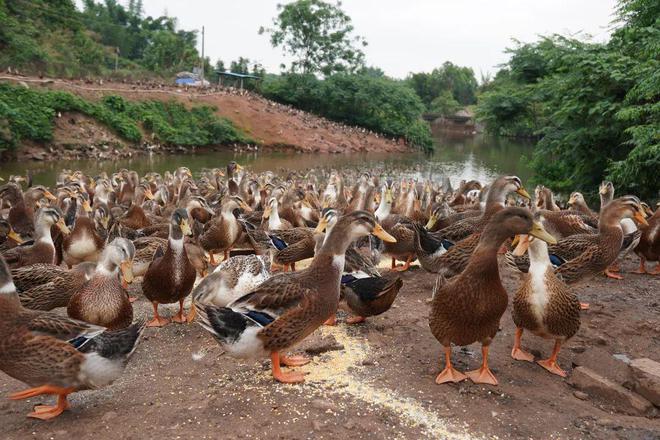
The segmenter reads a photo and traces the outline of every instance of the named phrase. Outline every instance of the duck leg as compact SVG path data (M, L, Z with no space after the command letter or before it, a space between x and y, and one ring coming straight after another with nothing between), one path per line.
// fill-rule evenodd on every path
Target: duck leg
M336 313L333 313L324 323L324 325L329 326L335 326L336 324Z
M524 361L533 362L534 356L531 354L522 350L521 345L521 341L523 332L523 328L518 327L516 330L514 343L513 348L511 354L512 358L517 360Z
M559 367L557 361L557 357L561 347L561 340L556 340L551 356L547 359L537 361L537 363L550 372L554 374L558 375L562 377L566 377L567 373Z
M481 383L494 385L498 385L498 382L494 375L489 368L488 363L489 345L482 345L482 355L483 359L482 366L478 370L474 370L466 373L468 377L475 383Z
M452 382L456 383L461 381L467 379L466 375L453 368L451 361L451 346L444 346L445 358L445 367L439 375L435 379L436 384L440 384L448 382Z
M57 404L55 406L41 405L35 406L33 412L28 414L28 417L46 420L54 418L58 416L69 407L67 396L76 390L73 388L65 388L48 385L45 385L12 394L8 397L12 400L17 400L30 398L45 394L54 394L58 396Z
M195 319L197 314L195 304L194 306L194 302L191 306L189 313L187 315L186 319L188 323L192 323Z
M298 356L292 356L280 355L280 366L295 367L302 366L307 364L312 361L308 358L302 355Z
M304 374L300 372L295 372L283 373L280 366L281 362L279 352L272 352L271 354L272 372L273 378L279 382L284 383L299 383L304 382Z
M225 249L224 252L224 260L222 261L225 261L229 259L230 251L230 249Z
M346 321L347 324L357 324L362 323L366 321L366 317L360 316L353 316L346 319Z
M408 256L404 265L400 267L397 267L393 268L393 270L402 272L407 270L409 269L414 257L412 256L414 255L408 255Z
M209 264L213 265L211 266L216 266L217 264L216 260L215 262L214 251L209 251Z
M186 322L186 317L184 313L184 309L183 305L184 301L182 298L181 300L179 300L180 307L179 311L172 319L172 321L181 324Z
M580 302L580 310L589 310L590 306L590 304L588 303Z
M632 272L632 273L639 274L644 274L649 273L646 271L645 264L646 260L643 256L641 257L640 258L640 265L638 269L633 271Z
M653 275L659 275L660 273L660 261L656 266L650 273Z
M154 301L152 304L154 312L154 318L147 323L147 327L162 327L168 324L171 321L167 318L161 318L158 312L158 303Z

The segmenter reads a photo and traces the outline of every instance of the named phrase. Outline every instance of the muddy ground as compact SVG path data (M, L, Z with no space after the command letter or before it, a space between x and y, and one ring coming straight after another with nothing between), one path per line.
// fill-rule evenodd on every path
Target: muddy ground
M346 326L341 318L338 327L320 329L299 349L316 353L311 364L301 368L310 372L304 385L282 385L271 380L268 361L241 362L224 355L218 345L197 325L170 325L162 329L149 329L122 378L107 389L77 393L71 397L71 409L55 420L46 422L24 418L34 405L51 399L41 397L26 401L0 402L0 423L3 439L49 439L72 438L118 439L153 438L275 438L292 439L315 438L411 438L660 439L660 419L621 415L588 397L582 401L565 379L550 374L537 365L515 361L510 356L514 327L508 310L502 320L502 328L492 345L491 367L501 383L498 387L462 383L455 385L435 385L441 348L428 329L427 317L434 276L416 267L403 275L405 283L392 310L359 326ZM626 273L624 282L599 277L578 288L581 300L591 302L591 310L582 313L582 328L560 353L560 364L570 372L574 360L581 353L596 347L609 353L660 360L660 278ZM464 349L454 348L454 360L459 370L476 369L480 362L479 346L473 345ZM538 357L549 354L552 343L526 334L523 345ZM4 395L21 389L25 386L0 373L0 390ZM518 277L502 265L501 272L510 295L518 284ZM143 296L135 303L136 315L146 317L151 309ZM626 272L635 268L638 260L630 256L622 267ZM139 293L139 283L131 288Z

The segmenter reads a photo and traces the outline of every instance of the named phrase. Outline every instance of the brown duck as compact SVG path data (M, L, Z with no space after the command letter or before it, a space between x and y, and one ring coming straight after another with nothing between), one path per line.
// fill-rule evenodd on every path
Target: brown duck
M158 250L144 276L142 286L143 294L152 304L154 311L154 318L146 324L151 327L161 327L169 323L169 319L161 317L158 312L158 304L169 304L179 302L179 312L171 319L175 322L182 323L187 321L183 311L183 300L191 293L196 277L196 271L189 259L184 244L184 235L191 236L192 231L189 225L188 213L186 209L180 208L174 211L171 217L169 237L166 250Z
M28 265L40 263L47 263L51 264L55 263L55 248L51 233L51 226L56 225L63 234L68 234L70 231L64 222L64 218L61 211L55 207L48 207L38 210L35 228L35 241L31 244L25 244L5 251L3 255L10 267L15 268Z
M500 320L506 309L508 302L507 293L502 284L499 276L497 254L502 243L508 238L516 234L528 234L554 243L554 238L547 233L539 223L533 221L531 213L525 209L512 207L502 210L493 216L481 235L479 242L464 271L449 282L435 288L429 322L433 335L444 346L445 356L445 367L436 379L436 383L457 382L469 377L473 382L497 385L497 380L488 367L489 346L498 331ZM455 370L451 364L451 344L464 346L481 341L483 360L481 368L465 375Z
M551 355L548 359L540 360L537 363L550 372L565 377L567 373L558 366L557 357L562 344L573 336L578 330L580 326L580 303L575 293L562 281L556 276L548 254L548 245L543 241L527 235L523 235L514 253L520 255L529 250L530 267L514 297L512 314L516 329L515 340L511 355L514 359L531 362L535 359L533 355L522 350L521 345L521 338L525 329L540 337L554 340L554 347Z
M67 396L75 391L101 388L111 383L119 377L138 342L143 326L140 322L126 329L113 332L103 328L48 312L28 310L22 307L4 259L0 257L0 336L2 349L0 353L0 370L12 377L29 385L29 389L11 394L9 398L13 400L32 398L43 395L57 395L57 405L36 405L28 417L46 420L55 418L68 408Z
M200 305L198 312L200 316L199 323L214 336L227 353L236 357L260 357L270 354L273 377L278 381L288 383L304 382L304 375L298 372L282 373L280 365L294 366L307 364L307 359L280 356L280 352L287 350L308 336L336 312L340 293L340 280L344 265L344 255L348 247L354 240L372 233L387 241L393 240L376 221L372 214L362 211L356 211L340 218L334 228L327 234L322 246L309 267L303 270L275 275L249 293L225 307L218 307L210 305Z
M72 295L67 308L68 315L73 318L112 329L119 329L127 327L133 322L133 310L126 291L124 285L131 282L133 278L131 267L135 251L133 244L128 239L118 238L105 247L92 277L82 288ZM122 280L120 282L120 271Z

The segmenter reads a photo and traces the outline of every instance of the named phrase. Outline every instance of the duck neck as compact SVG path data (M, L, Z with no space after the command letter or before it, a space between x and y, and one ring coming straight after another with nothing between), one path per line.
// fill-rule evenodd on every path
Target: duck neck
M379 205L375 213L375 216L379 222L381 222L390 215L391 211L391 204L386 199L385 192L383 192Z
M271 211L268 221L269 227L270 229L274 229L278 228L281 224L281 220L279 216L278 207L274 206Z
M108 247L103 253L98 264L93 277L112 278L117 279L119 266L113 261L112 254L115 250L111 247Z
M184 237L181 229L179 226L171 224L170 227L169 236L168 240L170 249L176 254L182 253L184 249Z
M39 222L35 228L35 235L37 239L35 241L49 244L54 246L52 238L50 231L51 225L45 222Z
M551 263L549 257L547 243L539 239L532 239L529 245L528 252L529 254L530 266L529 273L545 273L546 269Z
M8 267L4 261L0 258L0 300L4 303L9 304L15 307L20 307L20 301Z

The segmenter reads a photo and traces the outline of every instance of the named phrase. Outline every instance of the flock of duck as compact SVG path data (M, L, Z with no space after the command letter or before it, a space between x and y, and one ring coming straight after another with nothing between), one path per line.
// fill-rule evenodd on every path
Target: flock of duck
M355 324L389 310L404 282L398 274L416 260L427 271L437 274L429 318L431 332L444 348L444 367L435 382L457 382L468 378L476 383L498 384L488 365L489 349L509 300L499 276L498 255L522 276L511 311L517 328L511 355L518 360L534 362L534 356L522 349L521 339L525 330L555 342L551 356L537 363L555 375L565 376L556 359L562 344L579 330L581 307L574 284L598 273L620 279L618 260L632 249L641 258L640 272L646 272L645 262L657 262L660 255L660 214L634 196L615 197L611 182L600 186L601 211L592 212L579 192L571 195L568 209L559 209L550 189L537 186L533 202L517 176L502 176L484 186L478 181L463 181L455 190L447 178L440 181L386 180L371 172L317 169L302 173L252 173L233 161L224 169L204 169L196 180L185 166L162 175L152 172L140 177L136 172L124 169L110 175L89 176L80 171L63 170L53 188L32 184L29 178L14 175L0 189L0 370L31 387L9 398L23 399L45 394L58 396L56 405L38 405L28 416L46 420L58 416L68 407L67 396L76 391L105 387L121 375L145 328L197 321L232 356L244 358L271 357L273 379L286 383L304 382L303 372L281 368L305 365L309 359L287 353L323 324L336 325L336 311L341 307L351 314L346 323ZM481 342L483 359L480 369L463 374L451 364L451 344L462 346ZM135 321L128 285L139 275L143 294L153 307L153 318L147 322ZM179 304L178 312L172 318L160 315L159 304ZM391 259L391 271L378 266L383 255ZM186 312L185 299L192 295L191 308Z

